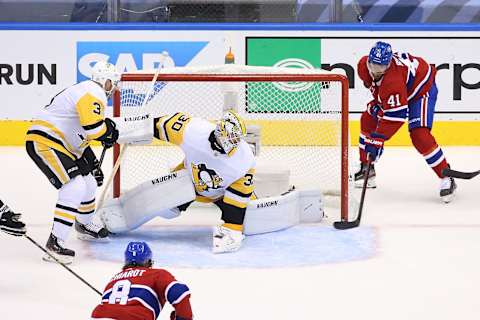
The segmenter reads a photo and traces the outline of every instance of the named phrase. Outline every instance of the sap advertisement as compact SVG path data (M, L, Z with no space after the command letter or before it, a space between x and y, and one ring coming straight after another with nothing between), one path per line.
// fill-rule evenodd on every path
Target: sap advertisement
M218 65L224 63L225 54L231 47L235 55L235 64L325 69L348 76L350 84L350 109L356 118L370 99L370 93L363 85L357 75L357 62L378 39L392 43L394 51L407 52L424 58L438 69L436 81L439 91L436 118L444 120L480 120L480 105L478 101L480 90L480 66L477 55L480 50L480 38L475 32L447 31L359 31L299 30L295 30L289 30L284 25L280 31L272 27L267 30L257 30L248 27L231 30L210 29L206 30L0 30L0 36L4 43L9 43L0 52L0 119L28 120L56 94L66 87L89 78L95 61L105 60L114 63L120 72L134 72L140 70L154 70L162 63L165 67Z

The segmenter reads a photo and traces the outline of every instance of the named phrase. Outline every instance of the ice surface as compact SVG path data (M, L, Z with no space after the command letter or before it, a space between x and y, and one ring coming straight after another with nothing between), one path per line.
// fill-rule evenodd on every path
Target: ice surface
M206 219L197 215L183 217L175 224L164 227L156 221L139 230L138 235L154 241L156 259L160 264L165 263L178 279L187 283L192 290L192 305L196 319L230 319L234 320L265 319L480 319L478 292L480 285L480 178L458 182L458 196L448 205L441 203L438 196L439 181L413 148L388 148L377 167L377 190L367 190L364 217L361 228L345 232L333 230L326 225L297 227L284 233L254 237L246 240L243 256L248 255L259 264L213 267L204 245L209 245L208 226L218 221L218 211ZM96 294L61 267L41 261L42 252L27 240L0 234L2 249L0 255L0 320L33 319L89 319L90 312L100 299ZM23 148L0 147L0 197L15 210L23 213L31 237L44 244L51 229L52 209L56 200L56 192L28 158ZM120 268L122 246L129 239L124 236L105 246L86 244L74 238L73 233L69 243L77 252L77 258L72 268L100 290ZM444 151L453 168L460 170L477 170L480 166L480 148L448 147ZM299 242L282 251L287 255L279 257L270 252L266 241L281 243L290 235ZM170 236L183 240L182 255L186 265L174 264L170 248L176 243ZM310 243L300 236L306 228L319 228ZM185 223L201 224L190 234ZM170 308L166 308L159 318L167 320ZM306 263L300 268L295 262L303 257ZM198 237L201 241L190 244Z

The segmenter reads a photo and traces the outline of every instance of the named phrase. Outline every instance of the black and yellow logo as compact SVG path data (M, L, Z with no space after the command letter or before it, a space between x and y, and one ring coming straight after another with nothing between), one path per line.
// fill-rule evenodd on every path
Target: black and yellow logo
M221 184L224 180L213 170L207 168L205 164L196 165L192 163L192 175L194 180L195 186L196 191L200 193L201 192L207 191L211 189L216 189L221 188Z

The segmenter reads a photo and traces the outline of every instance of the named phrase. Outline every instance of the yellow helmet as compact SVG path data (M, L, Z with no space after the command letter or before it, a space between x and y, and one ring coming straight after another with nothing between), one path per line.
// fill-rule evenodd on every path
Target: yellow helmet
M244 122L237 113L232 110L228 110L222 117L222 118L217 121L216 126L214 133L218 143L222 148L225 152L229 156L233 155L237 148L240 143L241 139L246 136L246 127Z

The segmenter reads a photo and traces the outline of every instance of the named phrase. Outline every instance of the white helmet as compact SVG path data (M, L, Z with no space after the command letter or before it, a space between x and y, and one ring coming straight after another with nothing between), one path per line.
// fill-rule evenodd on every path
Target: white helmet
M105 91L108 97L115 90L120 80L121 75L116 69L114 65L108 62L104 61L98 61L94 66L92 72L91 80L99 84ZM111 89L109 90L106 89L106 84L109 79L112 85Z
M246 127L243 121L238 114L231 110L229 110L223 115L221 119L217 121L215 131L214 129L214 134L218 143L222 148L225 152L229 156L233 155L241 140L246 134Z

